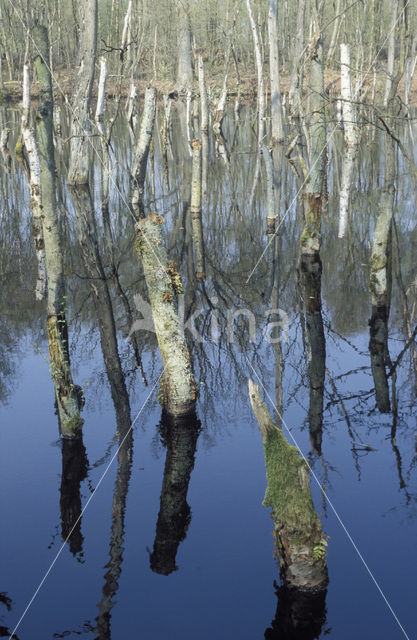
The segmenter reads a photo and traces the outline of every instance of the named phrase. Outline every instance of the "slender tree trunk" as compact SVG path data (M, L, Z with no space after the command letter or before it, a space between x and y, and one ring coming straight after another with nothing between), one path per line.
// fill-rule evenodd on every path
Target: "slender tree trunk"
M278 142L282 142L284 138L283 118L281 97L279 63L278 42L278 11L277 0L269 0L268 23L269 45L269 59L270 75L271 97L271 118L272 138Z
M141 123L139 137L136 145L134 159L133 169L132 173L134 178L134 190L132 200L132 207L135 213L136 217L142 217L144 214L144 194L146 171L147 164L153 129L155 120L156 108L156 89L153 87L147 87L145 95L144 108Z
M384 108L387 108L391 93L394 79L394 72L396 36L396 29L395 27L397 19L399 0L393 0L392 7L390 30L388 41L387 75L384 98Z
M253 15L251 0L246 0L246 3L253 40L258 80L258 94L257 98L258 104L258 137L259 151L261 150L261 146L265 135L265 93L263 75L263 68L261 50L259 39L258 30Z
M320 251L321 227L321 217L323 208L327 204L326 181L327 147L324 86L323 51L321 35L318 29L314 35L310 47L310 75L309 80L310 110L311 114L309 126L310 138L309 179L306 186L306 197L305 226L301 238L301 254L311 255Z
M176 84L176 88L179 93L184 93L191 89L193 81L193 75L191 49L191 33L190 10L188 0L174 0L175 5L179 15L180 25L178 39L178 60Z
M341 238L345 236L348 220L349 202L352 185L353 171L359 143L359 133L357 125L356 108L353 102L350 67L350 49L349 45L341 44L341 93L343 113L344 133L344 149L343 164L341 180L339 215L339 226L338 237Z
M76 82L76 89L72 103L71 139L68 181L69 185L80 185L88 183L90 155L90 105L96 57L97 39L97 0L85 0L79 4L80 20L80 41L79 64Z
M202 209L201 202L202 188L201 177L202 173L201 168L201 151L202 145L200 140L193 140L191 145L193 154L192 159L192 177L191 200L191 215L195 263L195 274L197 279L201 280L205 280L205 263L204 244L202 220Z
M298 5L296 31L293 41L292 52L291 75L289 95L289 102L290 108L293 114L299 114L302 87L302 79L303 61L302 61L304 45L304 30L306 7L306 0L298 0Z
M342 4L342 0L337 0L335 8L335 15L332 34L328 50L326 61L326 65L331 65L333 61L333 58L336 47L339 34L340 30L341 23L345 16L341 12Z
M32 31L38 54L35 61L39 85L39 109L37 119L37 130L40 158L43 219L43 232L45 247L45 260L48 284L47 291L47 329L51 369L54 383L61 433L67 437L77 436L83 422L80 416L80 405L77 390L73 383L70 367L68 337L68 330L65 312L67 304L65 290L62 249L58 223L56 196L54 151L53 142L53 103L52 80L47 64L49 47L47 29L37 24Z
M37 280L35 290L35 296L37 300L43 300L46 296L47 277L45 263L45 250L42 223L43 215L42 208L41 185L41 167L38 146L36 140L35 131L30 125L30 73L29 66L25 65L23 69L23 85L22 124L22 137L27 156L28 164L28 177L30 193L30 202L33 219L33 227L36 253L38 265Z

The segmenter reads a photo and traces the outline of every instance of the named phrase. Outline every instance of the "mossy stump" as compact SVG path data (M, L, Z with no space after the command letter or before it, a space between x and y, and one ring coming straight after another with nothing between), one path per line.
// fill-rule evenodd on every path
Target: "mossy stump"
M267 482L268 483L263 505L272 509L272 517L274 524L274 533L282 581L289 587L307 591L325 589L328 583L328 576L326 562L326 550L327 544L318 515L315 510L311 494L309 472L306 462L300 456L298 450L287 442L281 430L275 426L265 404L261 398L258 386L249 379L249 395L251 404L259 425L264 447Z

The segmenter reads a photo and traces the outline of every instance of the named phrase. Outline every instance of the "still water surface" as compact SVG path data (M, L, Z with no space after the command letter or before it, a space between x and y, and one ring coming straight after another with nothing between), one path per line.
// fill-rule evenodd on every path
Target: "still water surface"
M232 158L228 169L210 146L208 193L203 212L207 281L203 284L194 278L189 201L191 168L178 113L175 117L169 161L169 185L165 181L157 132L146 192L149 208L165 216L164 232L170 256L177 261L185 286L185 314L200 311L196 324L205 340L200 343L188 335L199 392L196 424L166 429L157 397L161 366L154 334L142 330L136 333L136 352L128 335L133 321L141 317L134 296L139 292L146 299L144 279L133 245L133 222L120 194L129 197L128 170L133 149L126 124L119 121L113 145L109 227L101 210L102 177L99 160L95 160L92 184L99 250L108 281L117 331L118 346L134 427L118 454L119 443L128 431L129 402L110 390L116 374L109 369L108 346L100 337L97 318L105 313L93 296L79 248L74 211L62 177L59 182L65 252L72 373L85 395L83 442L73 446L59 438L45 332L46 306L34 301L35 266L26 180L13 160L11 174L2 168L0 275L1 548L2 552L0 620L5 638L12 631L47 571L55 562L17 630L18 639L79 638L207 639L314 638L395 640L405 636L342 527L341 519L409 638L417 637L415 605L417 555L416 534L416 378L404 320L404 295L411 315L416 303L416 200L408 170L399 156L397 170L392 299L389 321L389 351L396 375L389 376L390 412L382 414L377 410L369 347L370 296L368 289L370 251L384 169L382 139L372 130L366 131L356 169L350 227L346 239L337 240L338 195L342 140L338 132L332 139L329 176L329 218L323 225L321 297L326 353L321 452L314 452L309 419L310 387L303 282L298 263L301 200L291 208L283 223L275 276L276 301L290 323L282 345L282 388L278 381L277 349L261 337L267 320L269 267L264 258L248 284L247 279L265 245L265 187L260 180L249 203L256 160L256 139L250 124L254 114L246 109L238 126L229 112L224 131ZM328 553L329 585L324 602L290 603L288 594L280 590L270 515L262 505L266 484L262 440L248 400L247 379L258 375L274 403L282 396L283 419L315 471L311 483L315 505L329 539ZM243 308L253 311L257 331L251 342L248 323L241 319L234 324L234 341L227 340L226 313ZM297 192L296 178L284 160L282 167L282 216ZM11 109L1 117L17 134L19 114ZM214 312L219 324L219 340L210 340ZM65 175L66 151L60 157L60 175ZM69 541L67 535L92 496ZM339 517L323 499L322 486ZM401 133L409 145L408 130Z

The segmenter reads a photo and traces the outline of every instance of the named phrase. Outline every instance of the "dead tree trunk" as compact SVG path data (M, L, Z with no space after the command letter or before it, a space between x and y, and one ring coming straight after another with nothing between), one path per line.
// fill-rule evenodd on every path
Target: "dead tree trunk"
M65 289L62 248L58 222L56 195L54 149L53 144L53 103L52 80L47 64L49 49L47 28L38 25L32 30L38 54L35 59L39 85L39 109L37 117L37 130L40 159L43 220L43 232L45 247L45 260L48 284L47 291L47 331L49 343L49 352L52 376L54 383L61 433L67 437L75 437L83 424L80 414L79 394L73 382L70 367L68 336L68 330L65 312L67 304Z
M153 212L145 218L140 219L137 225L137 240L136 245L139 256L142 262L157 337L164 371L162 389L163 406L168 414L175 416L185 415L194 411L196 398L196 387L193 375L190 356L175 307L175 298L177 294L182 293L182 286L180 277L173 263L168 264L166 251L162 237L161 226L164 219Z
M257 98L258 110L258 136L259 152L263 142L265 131L265 95L263 73L262 56L257 27L254 19L250 0L246 0L246 4L249 18L250 25L252 32L258 80L258 94Z
M341 44L341 93L343 113L344 133L344 152L339 203L339 226L338 237L341 238L345 235L348 221L349 203L352 181L354 164L357 154L359 142L359 131L357 126L356 109L353 103L350 64L350 49L349 45Z
M97 0L85 0L79 4L80 20L80 40L79 65L76 82L76 88L71 107L72 112L71 129L70 156L68 175L68 184L73 185L88 184L90 152L90 106L96 57L97 39Z
M268 23L269 47L270 87L271 85L271 119L272 137L275 142L282 142L284 138L283 115L282 110L279 65L278 40L278 9L277 0L269 0Z
M21 120L22 126L22 138L27 157L27 175L29 183L30 195L30 204L33 217L33 227L36 253L38 266L37 278L35 290L35 296L37 300L43 300L46 296L46 292L47 280L45 262L45 251L42 223L41 173L40 160L38 146L36 140L35 130L30 125L30 73L29 66L25 65L23 69L23 93L22 116Z
M274 530L282 580L289 587L304 591L325 589L328 583L328 576L325 555L326 543L319 518L315 510L311 494L309 472L306 462L300 457L297 449L288 444L281 430L275 426L267 408L261 397L258 386L249 379L249 395L251 404L260 429L264 448L266 470L268 484L263 505L272 508L272 516L274 524Z
M192 176L191 199L191 216L195 263L195 274L197 279L201 280L205 280L205 261L202 216L202 208L201 204L202 188L201 175L202 177L201 156L201 151L202 145L200 140L193 140L191 144L192 150Z
M148 87L145 93L144 108L141 123L139 136L135 150L134 161L132 174L134 179L134 187L132 199L132 208L137 218L144 216L144 193L147 163L156 113L156 89L153 87Z
M388 40L387 69L387 74L384 98L384 108L387 108L391 93L394 77L395 50L396 40L395 38L396 34L396 28L399 0L393 0L391 7L391 17L390 30Z
M193 75L191 49L191 33L190 10L187 0L173 0L178 13L180 21L178 39L178 62L177 69L176 88L179 93L185 93L192 88L193 80Z
M327 147L324 86L323 51L321 35L317 29L310 45L310 75L309 80L310 114L309 132L310 142L309 177L306 186L305 226L301 238L301 253L305 255L312 255L320 251L321 235L321 219L322 211L327 203L326 182Z
M299 0L298 4L296 28L296 32L293 37L292 56L291 75L289 95L289 103L292 114L299 114L302 89L303 71L303 61L302 61L304 45L304 28L306 8L306 0Z

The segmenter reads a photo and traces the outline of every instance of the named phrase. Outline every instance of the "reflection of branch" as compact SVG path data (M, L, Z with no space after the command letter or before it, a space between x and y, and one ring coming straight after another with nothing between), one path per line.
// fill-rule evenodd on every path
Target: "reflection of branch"
M397 144L400 149L412 172L415 179L417 179L417 168L415 164L408 154L404 146L398 137L394 133L388 125L384 120L381 115L377 114L378 119L380 120L384 127L386 131Z
M405 353L409 347L416 337L417 333L417 325L416 325L409 339L403 348L393 364L391 366L388 375L388 377L393 375L394 371L401 361Z

